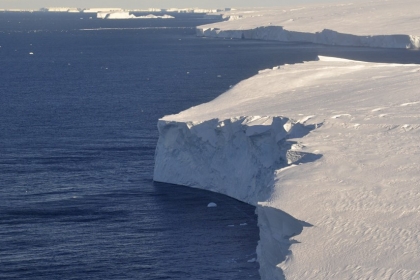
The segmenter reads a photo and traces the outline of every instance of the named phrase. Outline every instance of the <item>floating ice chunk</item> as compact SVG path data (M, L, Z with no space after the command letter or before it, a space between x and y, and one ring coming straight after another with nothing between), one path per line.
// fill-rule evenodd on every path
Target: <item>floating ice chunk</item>
M253 258L247 261L248 263L252 263L256 262L256 258Z
M234 227L234 225L228 225L228 227Z
M33 52L29 52L29 55L33 55L34 53Z
M211 202L206 206L209 207L217 207L217 204L213 202Z
M248 224L246 223L241 223L240 226L246 226Z

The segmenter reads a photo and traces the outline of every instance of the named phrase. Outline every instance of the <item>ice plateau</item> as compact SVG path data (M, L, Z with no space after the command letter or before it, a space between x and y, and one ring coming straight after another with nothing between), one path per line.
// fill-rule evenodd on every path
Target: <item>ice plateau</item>
M261 279L420 279L420 65L371 63L320 56L318 61L276 67L262 71L257 75L241 82L211 102L194 107L175 115L166 116L158 121L159 138L156 151L154 180L205 189L225 194L256 206L260 231L260 239L257 250ZM401 34L405 34L406 18L404 3L414 10L417 4L410 0L394 1L371 1L377 4L377 20L381 21L382 4L394 6L393 14L400 15ZM380 32L379 24L370 24L366 16L363 32ZM237 19L234 27L238 30L243 19ZM398 30L396 15L391 29ZM342 5L344 11L350 5ZM300 10L308 12L309 8Z
M160 136L157 147L154 180L201 188L222 193L257 206L260 230L260 240L257 252L262 279L328 279L420 279L419 263L420 259L420 145L420 65L383 64L321 58L320 61L284 66L275 70L265 71L240 83L213 101L161 119L158 124Z

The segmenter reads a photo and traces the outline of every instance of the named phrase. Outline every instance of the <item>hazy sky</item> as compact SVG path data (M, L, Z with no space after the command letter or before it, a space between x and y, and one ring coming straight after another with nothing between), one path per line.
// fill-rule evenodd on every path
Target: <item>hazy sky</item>
M163 8L178 7L176 8L189 7L218 8L231 7L260 6L277 6L297 4L308 3L335 2L347 2L344 0L205 0L201 1L193 0L0 0L0 8L7 8L36 9L43 7L78 7L82 8L97 7L109 7L132 8L148 8L150 7Z

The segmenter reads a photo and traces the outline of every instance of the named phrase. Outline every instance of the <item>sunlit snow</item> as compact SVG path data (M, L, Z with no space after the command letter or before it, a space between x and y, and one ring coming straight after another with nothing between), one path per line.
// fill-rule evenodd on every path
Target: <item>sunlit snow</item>
M166 116L158 122L160 136L156 151L155 180L201 188L225 194L257 206L260 231L260 240L257 250L261 279L420 279L420 65L370 63L325 57L315 61L266 69L255 76L238 84L211 102L194 107L175 115ZM238 11L244 17L216 25L234 34L250 27L265 26L264 21L277 24L284 19L284 26L300 32L316 32L321 28L359 35L405 34L412 37L420 34L420 7L418 2L410 0L396 1L389 0L343 5L332 4L295 9L275 10L270 14L254 11ZM381 42L392 42L392 36ZM395 43L386 47L397 47Z
M197 35L203 36L227 38L269 40L300 42L308 42L332 45L380 47L395 48L420 48L419 0L405 0L401 1L393 0L375 0L371 1L359 1L348 3L303 4L297 7L240 9L227 12L223 15L231 20L197 27Z

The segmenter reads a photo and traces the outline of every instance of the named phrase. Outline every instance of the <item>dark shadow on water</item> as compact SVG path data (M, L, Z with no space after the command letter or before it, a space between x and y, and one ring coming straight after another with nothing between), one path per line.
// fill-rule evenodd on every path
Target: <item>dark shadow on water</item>
M183 244L183 248L179 253L188 263L190 279L196 278L211 279L211 275L228 279L260 279L257 271L259 267L258 262L247 262L256 257L256 249L258 238L257 216L255 214L255 207L226 196L212 192L178 185L154 182L153 185L156 193L166 194L155 196L157 209L161 213L168 213L160 216L160 223L164 224L171 230L167 233L179 243ZM206 207L211 202L217 203L217 207ZM207 272L207 276L200 276L203 269ZM202 255L198 258L192 255ZM178 268L184 270L183 265Z

